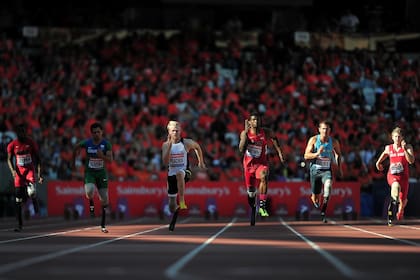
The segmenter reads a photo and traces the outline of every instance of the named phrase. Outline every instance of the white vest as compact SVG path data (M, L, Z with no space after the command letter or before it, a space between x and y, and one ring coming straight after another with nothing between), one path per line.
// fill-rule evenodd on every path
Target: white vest
M187 161L187 152L186 150L183 142L178 142L180 143L172 144L170 154L168 170L168 176L176 175L177 170L186 170L188 162Z

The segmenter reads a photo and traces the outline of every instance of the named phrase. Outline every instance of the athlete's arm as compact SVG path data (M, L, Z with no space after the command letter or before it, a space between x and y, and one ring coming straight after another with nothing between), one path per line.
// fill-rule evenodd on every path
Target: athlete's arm
M384 150L381 154L376 162L375 167L376 165L376 167L379 171L383 171L384 169L383 164L382 166L382 162L389 156L388 146L386 146Z
M312 136L309 140L305 149L304 158L305 160L309 160L317 158L321 153L322 151L321 147L317 152L313 152L313 148L315 144L316 138L316 136Z

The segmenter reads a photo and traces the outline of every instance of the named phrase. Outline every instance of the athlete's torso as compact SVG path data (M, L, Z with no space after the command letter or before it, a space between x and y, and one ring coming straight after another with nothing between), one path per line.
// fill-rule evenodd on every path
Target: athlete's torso
M105 168L105 161L97 156L97 152L100 148L102 151L104 155L113 148L110 142L105 139L103 139L97 144L94 143L92 139L86 139L81 142L80 145L81 146L85 148L87 158L86 159L86 163L85 167L89 170L104 170Z
M35 142L31 139L27 138L25 141L21 142L17 139L14 140L8 144L7 151L13 155L11 156L15 156L16 160L16 167L19 168L34 168L34 157L38 152L38 148Z
M395 149L393 144L392 144L388 146L389 152L390 165L389 168L388 172L393 175L407 175L408 177L409 171L408 162L405 157L404 151L402 147Z
M180 142L176 143L171 146L169 162L168 169L168 176L172 176L177 174L175 173L180 170L184 170L187 169L188 165L188 160L187 151L184 144L182 140Z
M263 129L261 129L255 134L249 132L247 133L248 143L246 147L245 154L244 152L243 162L245 166L252 164L267 164L268 161L267 156L267 141L265 133Z
M329 170L331 169L331 165L334 161L333 144L332 138L328 136L328 141L324 142L321 141L320 136L321 135L317 135L316 140L314 144L314 151L312 152L316 152L321 148L319 147L323 146L323 150L321 154L312 162L312 166L316 169L321 170Z

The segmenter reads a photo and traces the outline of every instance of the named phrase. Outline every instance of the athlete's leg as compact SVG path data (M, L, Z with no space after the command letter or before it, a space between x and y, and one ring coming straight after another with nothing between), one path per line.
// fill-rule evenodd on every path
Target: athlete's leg
M98 189L98 193L101 204L102 209L101 224L101 228L102 232L107 233L108 233L108 231L105 226L106 220L106 210L108 206L109 202L108 188L103 187Z
M326 213L331 192L332 188L332 179L330 175L327 171L323 180L323 201L321 211L321 217L323 222L327 222L326 217Z
M178 186L179 203L180 209L186 209L188 208L185 202L185 174L186 174L184 170L178 170L176 174L177 188Z
M25 188L21 187L15 187L15 193L16 211L16 217L18 224L16 228L15 229L16 232L18 232L22 230L23 223L22 214L22 205L24 192L23 189Z
M320 172L313 167L311 167L310 170L310 176L311 196L311 200L315 208L318 209L320 206L320 200L322 185L322 183L319 177L318 176L318 172Z
M27 191L28 197L30 197L32 201L34 209L34 211L37 215L39 212L39 205L37 197L37 187L35 182L29 182L27 186Z
M89 208L90 216L93 217L95 216L94 203L93 199L94 195L95 185L94 183L85 183L85 193L87 200L88 198L89 204Z
M388 225L392 225L392 221L395 215L399 208L399 202L400 198L399 196L400 190L400 186L399 182L395 181L391 183L390 198L390 199L388 207Z
M267 183L268 170L265 166L264 168L260 169L257 170L259 176L256 178L259 179L259 214L264 217L269 216L269 214L267 210L267 201L268 181Z

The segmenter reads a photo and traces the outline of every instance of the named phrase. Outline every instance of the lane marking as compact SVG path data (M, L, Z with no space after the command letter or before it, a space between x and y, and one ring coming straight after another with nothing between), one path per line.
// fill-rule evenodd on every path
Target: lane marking
M22 260L16 262L0 265L0 274L9 272L32 265L51 260L60 257L86 250L108 244L121 240L148 233L169 227L165 224L156 228L151 229L131 234L126 235L111 239L83 246L79 246L74 248L63 250L47 254L31 258Z
M0 244L4 244L22 241L35 239L54 236L63 235L70 233L78 232L95 229L99 227L100 228L99 226L91 226L89 227L81 228L64 231L48 233L44 234L39 234L31 236L23 237L16 238L7 240L2 240L1 239ZM144 218L139 218L141 219L138 219L126 221L110 224L108 225L110 226L127 224L140 222ZM42 226L36 226L36 228L40 228ZM16 233L16 235L22 234L20 233ZM32 230L35 227L31 227Z
M348 225L341 225L344 227L362 232L377 236L387 239L400 242L409 245L416 246L416 247L420 246L420 244L415 242L403 239L398 238L383 234L371 231L356 227ZM336 224L335 221L334 224Z
M357 274L352 268L348 266L343 262L328 252L324 250L315 243L310 240L300 233L298 232L284 221L281 217L280 219L281 223L287 228L304 241L317 252L326 259L340 272L346 277L352 279L356 278Z
M212 242L221 234L234 224L236 222L237 218L233 218L229 224L228 224L224 227L218 232L214 235L212 236L199 246L197 247L186 255L170 266L165 270L165 274L168 278L173 279L174 279L178 276L178 272L190 261L201 251L208 245Z

